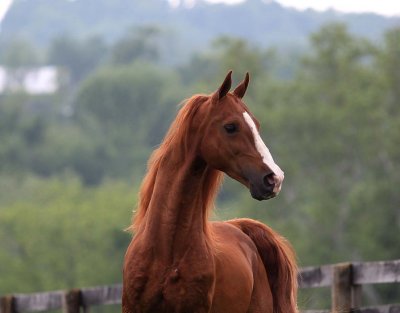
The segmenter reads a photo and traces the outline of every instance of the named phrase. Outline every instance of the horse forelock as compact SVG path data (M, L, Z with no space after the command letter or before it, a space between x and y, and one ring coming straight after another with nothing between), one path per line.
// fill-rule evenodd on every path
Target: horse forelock
M137 231L145 219L147 210L152 196L157 175L163 158L172 146L173 152L179 159L183 160L187 159L188 154L193 150L193 138L189 139L190 127L201 105L205 104L211 97L206 95L195 95L183 102L181 107L175 119L171 125L161 144L152 154L148 162L147 171L139 191L138 204L131 225L128 229L130 231ZM209 178L205 183L203 191L203 201L207 208L207 213L211 207L219 186L222 180L223 173L212 169ZM208 219L208 214L204 214L205 219ZM203 116L198 118L202 120L207 116ZM209 112L209 110L202 110L202 112ZM207 225L205 220L203 225Z

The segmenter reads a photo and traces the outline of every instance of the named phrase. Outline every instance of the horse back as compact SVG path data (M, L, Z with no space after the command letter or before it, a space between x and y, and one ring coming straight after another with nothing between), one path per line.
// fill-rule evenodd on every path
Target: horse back
M268 277L268 282L272 291L273 305L273 312L278 313L298 313L297 304L297 265L294 251L287 240L269 227L262 223L251 219L242 218L228 221L226 222L238 228L252 240L256 246L259 255L261 259Z
M263 312L268 312L265 307L272 307L272 298L267 295L271 294L266 273L255 244L246 234L236 227L226 222L215 222L211 224L212 233L214 237L214 254L216 270L216 277L212 308L211 312L215 313L226 312L236 313L251 312L249 309L254 301L254 293L255 289L262 289L263 297Z

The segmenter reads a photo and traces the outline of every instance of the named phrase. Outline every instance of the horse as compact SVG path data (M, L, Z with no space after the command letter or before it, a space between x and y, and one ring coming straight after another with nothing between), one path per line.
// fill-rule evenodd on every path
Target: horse
M249 82L249 73L231 93L232 80L230 71L218 89L210 95L197 94L189 98L181 108L160 146L154 151L149 160L147 173L144 178L140 189L138 206L130 227L135 234L127 249L124 261L123 272L122 313L297 313L297 268L294 251L288 241L267 226L257 221L245 218L219 222L210 222L208 218L224 173L241 183L249 189L252 197L258 200L265 200L275 197L281 189L284 173L274 161L259 133L259 123L243 101Z

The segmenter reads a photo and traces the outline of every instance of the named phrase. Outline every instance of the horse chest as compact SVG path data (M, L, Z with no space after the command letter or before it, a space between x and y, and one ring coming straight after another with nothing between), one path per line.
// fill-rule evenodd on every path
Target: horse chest
M207 312L211 304L213 290L215 282L214 267L213 260L207 251L202 251L201 255L196 249L188 252L184 257L171 264L166 264L151 254L146 255L142 255L142 258L134 258L125 264L124 275L127 279L124 283L123 307L130 310L124 309L124 312L131 313L151 313L156 312L161 313L174 312L178 313L182 312Z

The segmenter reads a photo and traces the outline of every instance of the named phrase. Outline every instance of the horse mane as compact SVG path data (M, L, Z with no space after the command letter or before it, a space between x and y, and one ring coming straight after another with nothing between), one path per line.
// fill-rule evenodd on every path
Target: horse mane
M174 154L179 154L183 161L189 153L193 145L189 141L189 134L190 126L200 106L209 99L209 96L203 95L195 95L183 102L183 104L159 147L152 153L149 159L147 167L147 172L143 180L139 191L138 204L130 226L128 230L133 232L137 231L144 220L152 197L157 175L164 157L172 146L174 149ZM219 187L222 181L223 173L213 169L209 169L209 174L206 179L202 193L206 209L206 214L204 214L204 225L207 227L208 214L213 203Z

